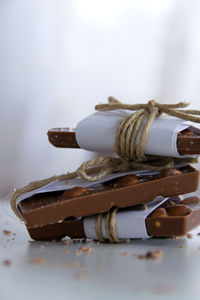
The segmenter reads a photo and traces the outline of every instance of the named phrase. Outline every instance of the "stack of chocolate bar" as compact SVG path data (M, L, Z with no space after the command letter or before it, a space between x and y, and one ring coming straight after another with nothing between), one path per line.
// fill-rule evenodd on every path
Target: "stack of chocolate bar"
M198 197L183 197L182 195L198 190L199 172L189 164L179 164L169 169L161 171L135 170L110 174L94 182L89 182L81 178L53 182L41 188L20 195L16 200L16 208L24 220L28 231L31 237L36 240L45 240L60 239L66 236L73 238L89 238L103 240L138 238L161 237L172 237L184 235L200 224L200 206ZM171 134L176 143L169 141L167 130L171 127L167 125L165 130L157 137L158 143L162 136L173 145L162 145L161 156L166 147L177 148L173 151L178 152L178 157L188 155L200 155L200 132L197 128L186 125L177 129L177 123L174 131L170 128ZM80 148L97 151L98 146L91 136L85 137L80 137L80 133L83 129L87 132L91 131L84 125L81 130L77 126L78 133L65 128L49 129L48 136L50 143L57 147ZM153 141L148 140L146 154L159 154L158 145L155 153L151 146L154 142L156 134L152 132L149 136ZM107 147L104 139L104 148L99 150L100 153L110 151L109 147L110 140L106 132L108 143ZM83 139L90 140L88 147L82 144ZM101 136L98 129L97 140ZM92 128L94 135L96 129Z

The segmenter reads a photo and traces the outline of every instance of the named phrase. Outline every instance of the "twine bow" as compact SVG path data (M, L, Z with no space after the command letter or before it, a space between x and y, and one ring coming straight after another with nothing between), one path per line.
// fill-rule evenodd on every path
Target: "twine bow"
M155 118L160 117L164 113L168 115L172 116L186 120L200 123L200 118L193 115L200 115L200 111L196 110L181 110L176 108L183 108L188 106L189 104L185 102L180 102L176 104L164 104L158 103L154 100L149 101L147 104L125 104L121 103L113 97L109 97L109 103L96 105L95 109L99 111L105 111L119 109L125 109L130 110L135 112L127 116L120 124L117 130L115 140L114 147L114 151L121 157L128 160L134 160L139 162L143 162L149 160L149 156L145 156L144 149L147 139L150 128ZM136 144L136 139L142 124L146 119L146 122L143 127L142 132L137 145Z
M164 104L158 103L154 100L149 101L147 104L123 104L113 97L108 98L109 103L96 105L95 109L99 111L104 111L120 109L127 109L125 110L135 111L122 120L117 130L114 145L114 152L118 154L119 158L105 157L99 157L83 163L79 169L77 170L80 176L90 181L98 180L107 174L121 171L125 171L133 169L145 169L157 171L172 167L176 163L193 163L197 162L197 158L177 158L146 155L144 153L144 149L150 128L155 118L159 117L164 113L171 116L194 122L200 123L200 117L194 115L200 115L200 111L196 110L183 110L177 108L183 108L188 106L189 104L185 102L180 102L176 104ZM86 173L93 166L100 166L100 171L96 174L91 176ZM139 141L136 146L136 140L142 123L143 127ZM143 124L144 120L147 123Z

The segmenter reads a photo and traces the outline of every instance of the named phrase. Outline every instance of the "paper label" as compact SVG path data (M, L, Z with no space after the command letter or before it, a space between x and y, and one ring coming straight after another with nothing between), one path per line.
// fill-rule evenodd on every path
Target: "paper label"
M145 222L146 217L154 210L163 203L167 201L170 198L165 198L161 196L157 196L152 202L146 203L147 209L143 210L139 210L128 208L130 209L125 209L116 213L116 229L117 235L119 239L132 238L142 238L146 239L150 237L147 232ZM84 218L84 227L85 235L89 238L93 239L97 239L95 227L96 216L92 216ZM102 218L101 227L102 237L106 239L107 237L105 227L105 217Z
M76 138L78 143L80 147L86 150L93 151L106 154L114 152L113 148L116 132L121 122L124 118L130 114L130 112L125 110L117 110L102 112L97 112L91 115L78 123L76 130ZM167 118L160 117L160 118L155 119L150 129L146 144L144 150L144 154L155 155L177 157L183 157L183 155L179 155L177 148L177 133L191 126L191 123L186 121L174 118L167 119ZM137 136L136 145L141 135L142 129L145 123L144 121Z

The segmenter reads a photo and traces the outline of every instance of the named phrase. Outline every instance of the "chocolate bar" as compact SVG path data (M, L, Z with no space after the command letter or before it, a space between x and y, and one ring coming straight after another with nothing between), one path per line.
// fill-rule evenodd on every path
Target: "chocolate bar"
M196 133L193 127L190 127L178 133L177 140L177 148L180 155L189 155L200 154L200 134ZM76 135L75 131L70 131L70 129L68 128L53 128L55 129L50 129L47 134L48 136L49 142L56 147L67 148L80 148L78 144L76 139Z
M116 206L122 208L149 202L161 195L164 197L169 197L183 194L195 191L198 187L199 176L199 172L191 166L187 165L182 167L164 170L153 175L145 175L141 173L138 175L132 174L99 184L94 184L90 187L87 188L78 186L65 190L60 191L36 194L18 203L18 207L29 228L38 227L64 221L68 217L80 217L92 215L105 212L111 208Z
M145 220L146 228L149 236L158 237L173 237L186 235L190 231L199 225L200 225L200 208L199 199L196 197L191 197L181 200L183 201L170 199L159 207L154 210ZM60 239L66 236L77 239L87 238L88 237L85 231L84 226L84 218L74 219L68 218L60 223L58 223L36 228L32 228L26 227L32 239L37 240L47 240ZM119 214L127 210L128 209L120 209ZM129 227L134 226L130 222ZM131 238L127 234L126 238ZM135 209L133 207L128 210Z
M51 144L56 147L65 148L80 148L80 147L77 142L76 138L76 134L75 131L71 130L68 128L55 128L48 130L47 135L48 135L48 139Z

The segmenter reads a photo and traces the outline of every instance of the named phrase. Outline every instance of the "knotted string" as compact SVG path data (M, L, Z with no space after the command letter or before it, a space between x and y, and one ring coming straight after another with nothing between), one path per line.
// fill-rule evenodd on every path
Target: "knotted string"
M149 131L154 120L159 117L164 113L170 116L175 116L175 117L194 122L200 123L200 117L196 117L195 115L200 115L200 111L196 110L181 110L176 108L183 108L188 106L189 104L184 102L180 102L176 104L162 104L158 103L154 100L149 101L147 104L125 104L121 103L113 97L109 97L109 104L100 104L95 106L95 109L99 111L104 111L120 109L126 109L135 112L127 116L120 124L118 128L116 133L114 146L114 150L119 156L128 160L135 160L139 162L143 162L147 160L150 160L149 157L144 154L144 150L148 135ZM136 140L143 121L146 121L142 129L138 144L136 146Z
M17 197L24 193L31 191L46 185L56 180L67 180L73 179L79 176L89 181L95 181L100 179L106 175L106 174L131 170L149 170L158 171L170 168L177 163L197 163L197 158L178 158L144 155L144 148L148 135L149 130L155 118L159 117L163 113L186 120L200 123L200 117L196 117L193 115L200 115L200 111L194 110L181 110L176 108L186 108L189 104L182 102L175 104L161 104L152 100L145 104L123 104L114 98L109 96L109 103L96 105L96 110L102 111L118 109L123 109L134 110L135 112L124 119L117 130L114 147L115 152L119 155L119 158L107 157L103 157L101 156L83 163L75 172L51 177L43 180L33 182L22 188L16 190L12 196L11 201L11 206L16 215L21 219L22 219L16 208L15 204ZM138 145L135 145L137 135L141 124L143 120L147 120L142 130L141 136Z
M119 109L127 109L135 112L125 117L122 121L119 126L116 133L114 145L114 152L118 154L119 158L103 157L99 157L82 164L78 171L81 176L82 177L90 181L99 180L107 174L120 171L126 171L132 169L137 169L142 170L146 169L156 171L158 171L172 167L176 163L197 163L197 158L177 158L148 155L144 155L144 150L150 128L154 120L159 117L164 113L173 116L186 120L200 123L200 117L196 117L195 115L200 115L200 111L196 110L186 110L176 109L186 107L190 104L184 102L180 102L176 104L162 104L158 103L154 100L149 101L147 104L123 104L113 97L108 97L109 103L96 105L95 109L99 111L105 111ZM98 166L96 165L101 165L100 172L92 176L87 174L87 170L91 167ZM145 120L146 121L143 125L142 131L138 142L136 145L136 140L142 124Z

